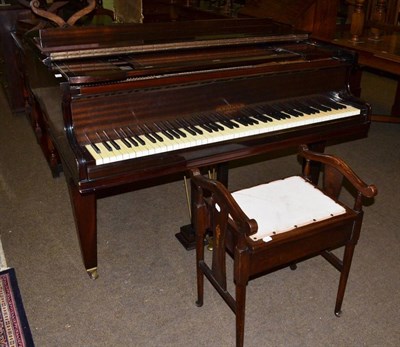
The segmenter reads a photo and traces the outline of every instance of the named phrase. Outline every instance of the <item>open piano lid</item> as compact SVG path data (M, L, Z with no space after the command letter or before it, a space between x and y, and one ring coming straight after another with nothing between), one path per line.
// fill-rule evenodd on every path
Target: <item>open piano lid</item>
M110 55L143 52L222 46L230 46L272 42L295 41L303 40L308 38L308 34L297 30L290 26L275 22L269 19L236 19L218 19L181 22L148 23L140 24L118 24L106 26L55 28L39 30L35 42L40 51L52 61L68 59Z

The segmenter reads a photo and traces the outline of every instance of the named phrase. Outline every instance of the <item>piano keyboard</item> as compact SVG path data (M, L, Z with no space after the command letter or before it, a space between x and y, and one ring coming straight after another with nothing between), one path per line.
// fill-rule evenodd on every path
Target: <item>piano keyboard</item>
M96 134L96 140L86 138L91 142L84 146L95 160L96 165L100 165L162 153L237 139L247 137L313 124L354 116L361 114L360 109L325 96L320 96L312 98L297 99L290 102L259 105L245 108L240 113L229 117L216 113L200 114L189 120L179 119L149 125L145 124L140 125L141 133L135 132L129 127L113 129L113 134L104 131Z

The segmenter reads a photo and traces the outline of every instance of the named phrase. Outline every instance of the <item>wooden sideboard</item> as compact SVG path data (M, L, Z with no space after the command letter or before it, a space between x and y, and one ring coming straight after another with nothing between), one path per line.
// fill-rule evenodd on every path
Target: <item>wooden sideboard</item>
M356 94L360 94L361 74L365 68L384 72L390 74L397 82L397 87L390 115L386 116L377 115L373 116L373 120L400 123L400 33L395 32L389 35L382 35L379 41L369 40L367 36L361 37L358 42L353 42L350 38L349 34L334 40L331 42L341 47L348 48L356 52L358 56L358 61L360 68L354 75L352 81L352 89ZM375 93L381 93L386 91L376 90Z

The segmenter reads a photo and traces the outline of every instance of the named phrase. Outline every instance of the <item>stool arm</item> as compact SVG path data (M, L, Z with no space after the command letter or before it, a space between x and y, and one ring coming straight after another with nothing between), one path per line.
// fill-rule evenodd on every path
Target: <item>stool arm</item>
M367 185L343 160L335 156L311 151L306 145L301 145L299 151L299 155L303 157L309 161L316 161L321 163L332 167L339 171L343 176L347 178L349 182L353 185L355 189L365 197L371 198L377 195L377 187L373 184Z
M216 180L210 179L202 175L198 169L192 169L190 172L191 176L192 188L194 184L194 189L193 193L197 202L199 198L198 194L201 195L200 199L207 200L210 192L214 203L217 203L220 210L226 214L227 218L231 218L238 226L238 231L242 230L245 235L249 236L255 234L258 228L257 222L253 219L250 219L242 210L226 187L220 182Z

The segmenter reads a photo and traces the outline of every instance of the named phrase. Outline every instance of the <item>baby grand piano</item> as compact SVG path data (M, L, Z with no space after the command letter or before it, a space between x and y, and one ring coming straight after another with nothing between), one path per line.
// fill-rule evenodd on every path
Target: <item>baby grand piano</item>
M266 19L215 19L183 22L112 25L101 27L74 27L43 29L32 33L25 39L26 65L30 92L38 105L44 121L42 130L60 157L70 193L85 268L92 278L97 278L96 198L129 190L144 182L155 182L162 177L185 174L190 168L225 167L231 161L306 143L315 150L323 151L326 142L366 137L370 123L368 105L351 95L348 88L348 74L355 62L354 56L348 52L310 40L307 34ZM225 179L226 170L220 170L221 179Z

